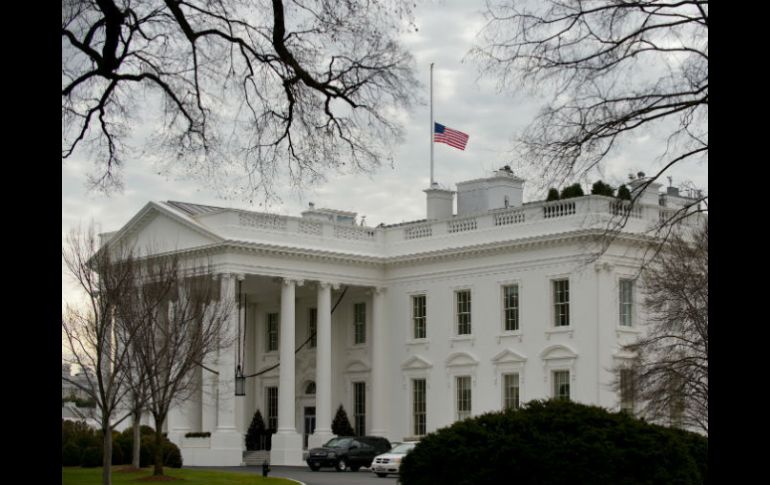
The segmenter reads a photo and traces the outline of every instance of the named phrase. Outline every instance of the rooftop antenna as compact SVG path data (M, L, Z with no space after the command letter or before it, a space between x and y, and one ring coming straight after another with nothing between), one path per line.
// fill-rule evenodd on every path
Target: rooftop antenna
M430 66L430 188L434 188L434 134L435 130L433 108L433 69L434 63L431 63Z

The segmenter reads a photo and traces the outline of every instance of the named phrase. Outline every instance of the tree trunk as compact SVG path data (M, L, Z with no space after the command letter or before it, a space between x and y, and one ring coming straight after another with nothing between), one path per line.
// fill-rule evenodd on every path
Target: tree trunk
M141 432L140 428L141 424L141 411L135 411L132 416L133 424L133 437L132 460L132 466L136 468L140 468L141 437Z
M155 422L156 425L155 436L154 465L153 476L160 476L164 475L163 470L163 452L162 445L163 441L162 430L163 421L156 417Z
M103 436L103 462L102 481L102 485L111 485L111 469L112 447L112 439L111 428L108 423L102 423Z

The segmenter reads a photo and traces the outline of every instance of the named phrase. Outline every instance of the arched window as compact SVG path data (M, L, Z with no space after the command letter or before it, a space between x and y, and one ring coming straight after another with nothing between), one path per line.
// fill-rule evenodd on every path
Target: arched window
M314 381L312 381L307 384L305 391L305 395L315 395L316 393L316 385Z

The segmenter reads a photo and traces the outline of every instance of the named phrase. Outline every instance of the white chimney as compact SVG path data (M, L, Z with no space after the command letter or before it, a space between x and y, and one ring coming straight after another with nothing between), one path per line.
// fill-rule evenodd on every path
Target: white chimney
M434 187L424 190L427 196L427 220L446 219L452 217L453 213L454 191L440 188L436 184Z

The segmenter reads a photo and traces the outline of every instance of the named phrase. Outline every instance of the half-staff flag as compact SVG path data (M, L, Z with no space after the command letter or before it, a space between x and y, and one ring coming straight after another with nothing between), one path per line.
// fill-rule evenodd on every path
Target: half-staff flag
M433 141L439 143L444 143L461 150L465 149L469 137L470 136L464 133L447 127L439 123L434 123L434 137Z

